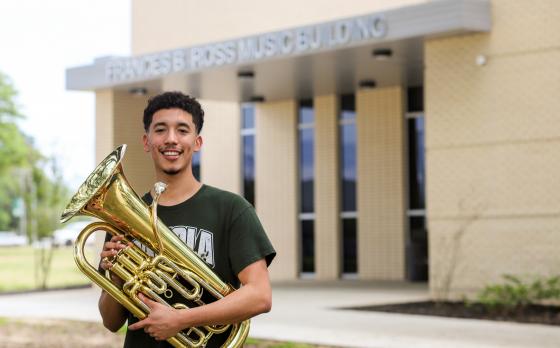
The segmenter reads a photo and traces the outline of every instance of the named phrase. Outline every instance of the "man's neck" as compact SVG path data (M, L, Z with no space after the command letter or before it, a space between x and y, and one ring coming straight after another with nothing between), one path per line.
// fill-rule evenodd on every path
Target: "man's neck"
M167 184L167 188L161 196L159 200L159 205L170 206L176 205L189 199L201 188L202 184L194 178L191 172L190 175L164 175L158 178L158 180ZM151 191L152 197L154 196L153 188Z

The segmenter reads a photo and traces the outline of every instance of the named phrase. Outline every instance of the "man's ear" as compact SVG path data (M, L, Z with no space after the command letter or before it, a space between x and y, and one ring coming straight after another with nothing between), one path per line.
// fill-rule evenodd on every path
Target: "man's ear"
M145 132L142 137L143 147L145 152L150 152L149 141L148 136Z
M197 135L197 138L195 140L195 144L194 151L196 152L200 151L203 144L203 138L199 135Z

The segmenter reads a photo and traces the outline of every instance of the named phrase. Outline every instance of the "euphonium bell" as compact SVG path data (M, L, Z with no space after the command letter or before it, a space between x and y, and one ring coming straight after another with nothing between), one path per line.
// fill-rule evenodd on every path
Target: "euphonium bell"
M81 271L139 319L145 318L149 313L149 309L138 297L138 293L143 293L157 302L180 309L190 308L218 300L234 291L233 287L225 283L183 242L158 219L156 213L157 201L155 197L151 210L133 190L124 175L121 164L127 145L121 145L101 162L81 186L73 197L61 216L61 222L65 222L77 215L85 215L95 217L103 221L90 224L78 235L74 248L74 257L78 267ZM84 245L91 234L99 230L125 237L123 242L128 244L135 240L156 251L155 256L150 256L135 244L119 251L111 261L114 266L110 269L125 282L122 287L111 281L109 271L102 275L89 263L84 254ZM221 343L223 347L241 347L247 336L250 322L247 320L236 324L208 326L188 328L167 340L175 347L202 347L214 340Z

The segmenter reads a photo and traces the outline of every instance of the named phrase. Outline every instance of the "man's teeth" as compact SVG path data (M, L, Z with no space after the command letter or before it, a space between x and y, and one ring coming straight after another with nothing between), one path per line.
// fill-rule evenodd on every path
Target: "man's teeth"
M174 156L179 154L179 152L175 151L164 151L164 153L163 151L164 155L169 156Z

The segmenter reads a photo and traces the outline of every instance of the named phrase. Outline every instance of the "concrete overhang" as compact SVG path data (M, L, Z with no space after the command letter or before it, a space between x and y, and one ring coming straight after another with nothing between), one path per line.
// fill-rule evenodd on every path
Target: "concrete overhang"
M100 89L156 91L178 89L203 99L245 102L254 97L263 97L267 100L277 100L294 98L306 98L317 95L352 92L361 85L366 87L402 84L409 85L421 84L423 77L423 42L428 38L476 32L488 32L491 28L491 8L489 0L439 0L365 15L207 44L130 57L110 57L95 59L94 64L66 69L66 85L68 90L96 90ZM374 50L390 51L390 56L374 57Z

